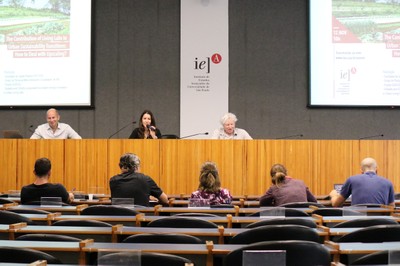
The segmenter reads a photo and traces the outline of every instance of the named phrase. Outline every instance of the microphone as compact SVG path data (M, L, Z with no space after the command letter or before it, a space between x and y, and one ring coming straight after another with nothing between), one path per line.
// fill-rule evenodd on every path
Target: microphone
M31 133L35 133L33 129L33 125L30 125L28 129Z
M383 137L384 135L385 134L381 134L377 135L367 136L359 138L359 140L368 139L379 137Z
M156 128L155 127L150 125L146 125L147 129L148 129L152 131L156 131Z
M195 136L202 135L206 135L210 134L207 132L203 132L205 133L198 133L190 135L185 136L180 138L181 139L183 139Z
M127 127L132 124L135 124L136 122L137 121L134 121L130 122L126 125L121 128L114 133L107 138L109 139L121 131Z
M280 139L286 139L290 138L303 137L303 134L296 134L294 135L290 135L282 137L276 138L277 140Z

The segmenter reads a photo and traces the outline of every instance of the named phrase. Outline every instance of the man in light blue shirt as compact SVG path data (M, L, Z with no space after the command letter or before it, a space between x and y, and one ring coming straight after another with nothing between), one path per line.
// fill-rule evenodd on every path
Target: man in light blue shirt
M30 138L33 139L82 139L80 135L76 132L67 124L63 123L59 123L60 117L59 113L56 109L52 108L47 111L46 115L47 123L38 126Z
M336 190L332 190L330 194L333 207L341 206L348 197L352 194L351 205L362 204L371 204L394 205L394 188L392 182L385 178L377 175L377 164L374 158L365 158L361 163L361 168L362 174L349 177L342 187L342 188L339 194Z

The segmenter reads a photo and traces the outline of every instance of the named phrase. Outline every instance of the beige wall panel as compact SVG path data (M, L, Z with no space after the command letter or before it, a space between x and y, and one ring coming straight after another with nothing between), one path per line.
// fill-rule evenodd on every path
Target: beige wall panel
M69 190L75 189L79 191L83 191L102 194L103 193L109 193L108 182L108 151L107 140L100 140L88 139L86 140L65 140L65 178L64 185Z
M246 151L247 156L246 161L246 174L245 174L247 178L243 180L244 186L244 195L259 195L264 194L267 189L271 183L270 175L269 174L271 157L270 153L271 141L263 140L256 140L252 141L246 141Z
M33 173L35 161L39 158L45 157L51 160L52 166L50 181L54 183L63 183L64 179L64 140L35 140L23 139L18 141L18 153L17 176L17 186L20 188L25 185L31 184L34 180L34 175Z
M21 189L17 185L17 140L6 140L0 139L0 167L1 171L0 176L0 192L6 193L10 190L17 190Z
M395 191L400 191L400 141L394 140L388 140L387 143L387 149L388 153L387 160L387 170L386 174L387 174L385 177L392 181L393 185L394 185ZM378 174L381 175L380 169L378 169Z
M313 143L313 171L314 181L313 179L312 192L316 195L326 195L333 189L333 185L339 183L343 183L352 172L353 166L354 156L358 157L358 155L354 153L354 145L358 145L358 141L338 140L315 140Z
M212 147L211 160L217 163L221 180L221 186L230 190L231 194L238 195L244 195L243 180L247 179L245 168L246 170L246 157L245 150L246 140L212 140Z
M212 142L204 140L166 140L161 140L160 158L161 176L159 184L162 189L168 194L189 194L197 189L199 184L198 179L199 181L200 166L206 161L212 161L213 159L211 153ZM218 162L217 165L219 167Z

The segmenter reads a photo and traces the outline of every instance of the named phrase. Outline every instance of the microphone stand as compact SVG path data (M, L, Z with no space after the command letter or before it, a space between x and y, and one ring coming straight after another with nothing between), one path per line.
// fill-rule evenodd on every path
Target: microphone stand
M296 137L303 137L303 134L298 134L294 135L291 135L282 137L276 138L277 140L282 139L286 139Z
M359 140L367 139L379 137L383 137L385 135L383 134L378 134L380 135L375 135L363 137L359 138Z
M207 132L203 132L205 133L198 133L190 135L185 136L180 138L181 139L183 139L195 136L200 135L206 135L210 134Z
M135 124L136 122L137 121L132 121L134 122L131 122L128 124L124 126L114 133L107 138L109 139L121 131L127 127L132 124Z

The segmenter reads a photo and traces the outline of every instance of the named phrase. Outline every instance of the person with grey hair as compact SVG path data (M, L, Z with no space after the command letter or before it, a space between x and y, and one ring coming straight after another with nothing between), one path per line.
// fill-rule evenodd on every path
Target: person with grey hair
M166 205L168 204L168 197L159 187L151 177L144 174L140 173L140 158L136 154L130 153L125 153L120 158L119 166L121 170L121 173L112 177L109 182L111 193L111 198L133 198L135 205L149 206L149 202L150 196L157 198L161 204Z
M38 126L33 133L30 139L82 139L80 135L69 125L64 123L59 123L60 117L59 113L56 109L52 108L47 111L46 116L47 123Z
M351 205L362 204L373 204L394 205L394 188L392 182L385 178L377 175L377 170L378 168L376 160L372 158L364 158L361 163L361 174L349 177L342 187L340 193L335 190L330 191L332 206L337 207L342 205L351 194Z
M222 127L219 128L214 131L211 137L211 139L252 139L252 138L245 129L236 128L236 123L238 120L235 114L231 113L227 113L221 117L220 122Z

